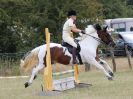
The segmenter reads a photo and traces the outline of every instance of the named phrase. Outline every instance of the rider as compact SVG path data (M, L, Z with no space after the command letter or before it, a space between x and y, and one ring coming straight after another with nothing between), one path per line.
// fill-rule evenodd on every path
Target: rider
M63 36L62 34L63 41L71 45L72 46L73 46L72 54L73 56L73 64L76 64L77 63L76 58L76 53L77 45L74 40L75 39L71 36L71 32L78 33L85 33L84 30L78 29L75 24L76 18L76 11L72 10L71 10L69 11L68 12L67 17L68 17L67 21L64 23L63 30Z

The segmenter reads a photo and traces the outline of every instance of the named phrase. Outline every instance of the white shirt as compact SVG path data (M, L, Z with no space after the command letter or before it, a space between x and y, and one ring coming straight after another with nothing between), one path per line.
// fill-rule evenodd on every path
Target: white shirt
M70 18L65 22L65 23L63 27L63 37L68 37L69 36L70 38L71 34L71 27L74 27L76 25L72 22L74 22L74 20Z

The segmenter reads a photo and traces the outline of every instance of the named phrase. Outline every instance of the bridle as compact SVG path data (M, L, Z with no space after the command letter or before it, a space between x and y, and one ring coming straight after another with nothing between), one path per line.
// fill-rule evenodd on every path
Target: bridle
M88 34L84 34L91 37L102 44L104 44L110 47L112 43L113 42L109 42L109 44L107 44L101 40L101 39Z
M99 38L93 36L85 33L85 35L92 37L94 39L99 42L103 44L105 44L108 45Z

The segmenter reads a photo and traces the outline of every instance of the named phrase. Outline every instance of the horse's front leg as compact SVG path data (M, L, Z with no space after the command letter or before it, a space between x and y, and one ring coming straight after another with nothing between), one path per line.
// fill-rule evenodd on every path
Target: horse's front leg
M101 59L100 59L99 63L104 66L111 76L114 77L113 71L112 70L108 64L107 63L107 62Z
M25 86L26 89L29 85L31 85L36 76L38 72L39 71L45 66L43 64L39 64L37 67L33 68L31 77L30 77L29 81L24 84Z
M107 62L101 59L100 58L98 54L97 54L95 58L97 62L98 62L107 70L110 75L110 76L114 77L114 75L112 70L108 64L107 63Z
M93 59L91 59L90 62L88 60L88 63L91 63L91 64L96 66L98 69L102 70L108 79L108 80L112 80L112 77L105 69L98 61L97 62L95 58Z

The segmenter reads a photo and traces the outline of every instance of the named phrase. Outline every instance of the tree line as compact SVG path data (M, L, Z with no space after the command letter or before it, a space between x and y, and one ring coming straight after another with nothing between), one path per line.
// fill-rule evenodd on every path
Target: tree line
M77 11L77 26L83 29L89 24L97 23L97 22L101 23L105 19L115 18L126 17L132 17L133 15L133 1L131 0L0 0L0 53L11 53L27 51L31 49L44 43L45 43L44 27L48 27L49 28L51 35L51 41L60 43L63 23L65 22L68 10L73 9Z

